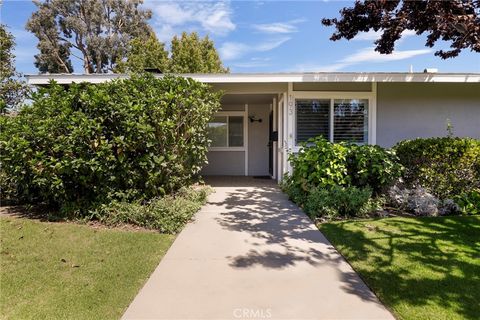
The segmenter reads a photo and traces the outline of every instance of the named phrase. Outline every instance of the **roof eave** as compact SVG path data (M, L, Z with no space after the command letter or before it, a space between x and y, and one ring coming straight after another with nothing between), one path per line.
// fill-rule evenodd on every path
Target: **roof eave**
M210 83L277 83L300 82L429 82L480 83L480 73L371 73L367 72L363 73L349 73L345 72L337 73L328 73L320 72L318 73L271 73L243 74L239 73L227 74L182 74L178 76L189 77L201 82ZM39 75L26 75L28 83L32 85L44 85L53 80L60 84L67 84L84 82L95 83L99 83L116 79L129 77L125 74L43 74ZM162 77L162 74L157 74L156 77Z

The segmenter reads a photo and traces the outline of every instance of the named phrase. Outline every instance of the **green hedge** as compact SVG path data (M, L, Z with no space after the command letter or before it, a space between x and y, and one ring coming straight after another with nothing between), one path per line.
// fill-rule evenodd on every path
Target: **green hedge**
M291 175L285 176L282 185L283 189L295 203L303 207L311 217L327 216L331 217L340 216L350 216L363 215L371 211L377 210L379 206L379 201L374 201L372 197L378 195L399 178L403 170L402 166L398 163L398 159L393 151L370 145L359 145L343 143L332 143L321 137L316 137L303 144L301 150L296 154L291 154L289 158L293 169Z
M309 191L316 188L330 188L334 186L369 188L377 195L394 181L399 178L402 172L402 166L398 163L398 159L393 151L384 149L378 146L366 145L358 145L342 143L332 143L322 137L316 137L303 144L301 150L296 154L291 154L289 158L293 169L292 174L285 177L283 185L284 189L296 203L302 204L306 201Z
M441 137L437 138L432 138L408 140L403 141L397 144L394 148L401 164L406 168L403 178L408 187L420 186L428 190L441 199L452 198L462 194L467 193L476 188L480 188L480 140L468 138Z
M13 194L20 201L33 203L44 202L60 207L66 214L84 214L89 207L115 200L127 201L141 199L145 200L171 193L195 181L201 168L206 162L206 154L209 143L207 136L207 124L219 106L220 95L212 92L209 86L186 78L167 76L158 80L151 75L138 75L128 79L98 84L74 84L66 88L54 83L45 88L41 88L33 97L32 105L24 107L17 117L3 118L0 139L2 170L2 187L13 187Z

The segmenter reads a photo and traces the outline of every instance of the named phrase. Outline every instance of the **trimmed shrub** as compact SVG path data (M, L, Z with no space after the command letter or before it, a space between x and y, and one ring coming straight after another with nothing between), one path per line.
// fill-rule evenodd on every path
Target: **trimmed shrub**
M394 151L385 149L377 145L350 145L347 157L347 171L351 185L359 187L370 187L376 195L383 191L401 176L403 170Z
M348 150L346 146L342 144L335 144L331 143L324 138L320 136L315 138L309 139L307 143L302 144L301 150L296 154L290 153L289 160L293 168L291 176L287 178L289 185L293 185L292 188L308 191L311 187L326 187L338 185L347 185L349 181L347 175L347 164L346 159Z
M190 79L169 76L159 79L147 74L100 84L73 84L67 88L53 83L34 94L32 105L24 107L18 116L2 121L3 126L0 138L0 154L4 176L1 183L13 186L15 195L20 201L33 203L44 202L60 207L66 215L81 215L94 206L112 201L146 200L172 193L196 180L200 170L205 163L209 141L207 135L207 124L219 106L220 95L212 92L209 86Z
M460 211L464 214L471 215L475 215L480 214L480 191L479 189L475 189L457 196L456 196L454 200L455 202L458 206Z
M167 195L161 198L155 198L143 204L139 201L131 202L114 201L109 204L104 204L96 211L95 216L102 222L108 225L116 226L126 224L131 224L151 229L159 230L160 232L173 234L179 232L183 227L201 207L206 202L210 189L203 186L203 188L182 188L173 195Z
M371 188L344 187L338 186L334 186L327 189L321 188L312 189L308 195L305 206L305 210L312 218L323 217L327 217L331 218L339 216L349 217L356 216L362 216L378 208L371 200L372 192Z
M400 177L403 167L398 163L398 159L393 151L384 149L379 146L346 144L342 143L332 143L322 137L316 137L303 144L299 153L290 155L289 159L294 170L291 175L287 175L283 181L283 189L293 201L300 205L304 204L311 189L318 188L329 188L335 186L354 186L362 188L367 187L377 194L384 190Z
M480 140L468 138L441 137L424 139L406 140L399 143L394 147L401 164L406 168L403 177L406 187L413 188L421 186L440 199L452 198L457 195L468 192L475 188L480 188Z

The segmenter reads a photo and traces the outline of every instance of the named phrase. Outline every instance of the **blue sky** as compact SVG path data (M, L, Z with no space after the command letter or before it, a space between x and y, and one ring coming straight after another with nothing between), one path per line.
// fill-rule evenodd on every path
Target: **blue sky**
M441 44L434 48L424 47L425 37L406 32L392 55L381 55L373 51L373 42L378 35L374 33L361 34L356 40L331 42L329 38L334 29L322 26L320 21L324 17L336 17L340 8L353 5L353 1L216 1L205 2L153 1L146 0L144 6L153 10L153 17L150 22L160 40L168 43L172 36L183 31L196 31L202 35L208 35L214 40L224 62L234 72L287 72L300 71L305 72L330 71L408 71L411 64L414 71L421 71L425 68L438 68L440 72L480 72L480 54L464 50L458 58L443 60L433 55L436 50L447 45ZM31 1L4 0L0 10L1 23L7 24L16 38L16 62L18 71L25 73L38 73L33 64L33 56L37 53L36 38L24 29L27 20L36 7ZM79 62L74 62L75 72L79 74L83 71Z

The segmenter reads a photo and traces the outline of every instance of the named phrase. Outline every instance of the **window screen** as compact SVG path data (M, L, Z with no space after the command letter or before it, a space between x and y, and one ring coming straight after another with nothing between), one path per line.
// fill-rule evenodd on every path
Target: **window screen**
M334 138L334 142L346 141L356 143L368 143L368 100L362 99L363 100L351 99L343 99L341 100L334 100L334 129L333 134Z
M243 117L241 116L229 116L228 128L229 135L228 133L229 147L243 147L244 134L243 133Z
M322 136L329 140L330 105L330 99L322 100L300 99L296 101L296 126L297 130L296 135L296 143L307 141L310 138L318 136Z
M211 147L244 147L244 116L215 116L212 121L209 122L208 127L208 134L209 138L212 142Z
M208 132L210 140L212 141L211 146L214 147L227 147L227 134L228 130L227 125L227 116L215 116L213 120L208 125Z

